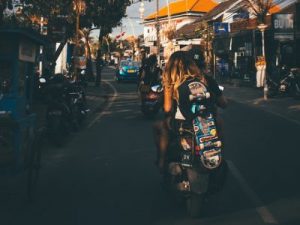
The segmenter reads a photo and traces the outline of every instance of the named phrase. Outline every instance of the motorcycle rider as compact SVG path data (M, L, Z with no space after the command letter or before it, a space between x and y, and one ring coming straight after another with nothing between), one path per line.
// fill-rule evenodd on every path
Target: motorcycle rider
M156 54L152 54L147 58L143 67L143 71L142 71L140 80L146 85L151 85L156 84L158 83L160 78L161 70L158 65L157 61L157 57Z
M152 54L146 59L143 67L141 72L141 76L139 80L140 80L138 89L140 93L140 94L142 101L150 90L150 87L154 85L160 84L160 80L161 70L158 65L157 62L157 56L154 54Z
M180 125L192 127L192 120L195 116L191 110L191 101L189 100L189 96L192 90L191 83L200 82L206 86L211 95L210 99L208 99L207 103L217 119L217 106L225 109L227 102L219 88L219 87L215 80L209 76L204 75L196 63L194 58L187 51L177 51L172 54L169 59L163 74L164 98L164 104L165 120L154 125L155 133L155 140L158 151L157 156L157 166L162 173L164 170L167 152L169 150L168 145L176 138L176 134Z

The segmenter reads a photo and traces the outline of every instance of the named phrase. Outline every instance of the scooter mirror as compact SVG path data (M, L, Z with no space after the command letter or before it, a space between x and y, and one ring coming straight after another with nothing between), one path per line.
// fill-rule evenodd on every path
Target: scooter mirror
M224 91L225 87L224 89L224 86L219 85L219 89L222 91Z
M39 78L39 82L42 83L46 83L46 79L44 78Z
M151 87L151 90L154 92L162 92L163 89L161 85L155 85Z

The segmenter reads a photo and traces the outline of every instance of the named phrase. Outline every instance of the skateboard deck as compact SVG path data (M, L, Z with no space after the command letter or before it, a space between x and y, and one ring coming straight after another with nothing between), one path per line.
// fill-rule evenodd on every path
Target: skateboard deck
M196 153L197 154L199 155L204 166L210 169L211 169L215 168L219 166L221 162L221 151L222 143L219 138L218 135L214 117L210 112L209 114L208 114L204 116L197 116L193 121L193 126L195 134L196 143L198 147Z
M193 103L191 110L197 115L193 120L193 126L197 147L196 155L200 156L201 160L206 168L211 169L215 168L219 166L221 162L221 151L222 143L218 135L215 119L213 114L207 110L205 105L203 105L202 100L210 98L210 94L207 90L206 86L200 82L190 83L190 88L191 92L190 99Z

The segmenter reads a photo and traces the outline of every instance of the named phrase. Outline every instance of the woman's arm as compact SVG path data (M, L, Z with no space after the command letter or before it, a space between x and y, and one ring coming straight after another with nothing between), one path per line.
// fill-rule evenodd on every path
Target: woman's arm
M172 91L171 87L166 88L165 86L164 93L164 112L166 113L170 113L172 109Z

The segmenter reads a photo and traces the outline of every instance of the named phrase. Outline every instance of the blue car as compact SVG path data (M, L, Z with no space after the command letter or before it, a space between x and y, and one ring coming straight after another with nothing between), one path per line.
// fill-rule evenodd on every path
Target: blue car
M115 79L118 81L137 81L138 79L139 72L140 66L141 65L140 62L129 60L121 60L119 66L118 70L117 68Z

